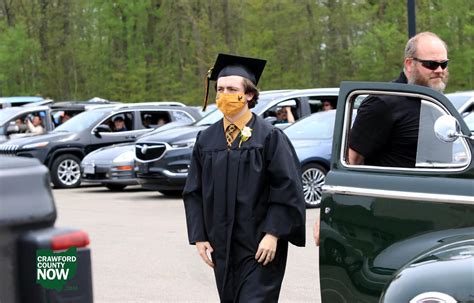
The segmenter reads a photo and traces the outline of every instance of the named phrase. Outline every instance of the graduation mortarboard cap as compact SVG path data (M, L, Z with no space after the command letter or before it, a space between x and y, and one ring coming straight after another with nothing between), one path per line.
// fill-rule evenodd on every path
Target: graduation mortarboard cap
M206 76L206 91L203 108L203 112L206 109L209 90L209 80L217 81L218 78L228 76L240 76L246 78L256 85L258 82L266 64L266 60L255 58L244 57L226 54L219 54L213 67L208 72Z

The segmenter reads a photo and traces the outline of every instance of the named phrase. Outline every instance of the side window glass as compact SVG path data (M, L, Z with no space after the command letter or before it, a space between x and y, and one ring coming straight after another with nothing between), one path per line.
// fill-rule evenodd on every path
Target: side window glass
M361 167L379 167L399 169L436 169L459 168L470 164L471 153L465 139L460 137L453 142L445 142L438 138L435 132L435 124L438 119L449 114L437 101L429 98L420 99L419 95L396 93L388 93L373 92L368 95L366 91L362 94L353 93L346 105L344 124L344 140L341 145L343 158L340 160L346 165L353 165Z
M444 142L437 138L434 129L435 123L438 119L446 114L443 109L431 102L424 100L421 101L420 116L420 124L418 138L416 162L416 167L455 167L467 165L468 159L467 154L469 150L465 143L460 137L453 142Z
M312 113L334 109L336 109L337 105L337 96L312 96L308 97L308 102L310 106L311 113Z
M173 116L173 120L176 121L188 123L194 122L193 121L188 114L182 111L172 111L171 114Z
M165 124L171 122L170 113L166 111L149 111L145 112L140 112L142 124L144 128L156 128Z
M299 100L291 99L280 102L269 109L264 113L264 118L273 124L278 124L293 123L300 118L298 112Z
M131 112L122 112L112 116L103 123L104 124L109 127L112 132L118 132L129 131L134 130L133 113Z

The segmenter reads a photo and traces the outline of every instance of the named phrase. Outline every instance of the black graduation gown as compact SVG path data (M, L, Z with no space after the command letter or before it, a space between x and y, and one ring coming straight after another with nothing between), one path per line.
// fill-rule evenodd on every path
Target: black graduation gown
M246 125L253 129L251 137L239 147L240 134L234 141L230 149L227 148L222 119L198 134L183 195L186 214L189 242L209 241L214 250L212 257L219 295L222 302L277 302L286 264L288 242L298 246L305 246L305 206L301 180L299 162L293 147L284 133L253 113L251 120ZM258 245L266 232L279 237L275 259L265 267L255 260Z

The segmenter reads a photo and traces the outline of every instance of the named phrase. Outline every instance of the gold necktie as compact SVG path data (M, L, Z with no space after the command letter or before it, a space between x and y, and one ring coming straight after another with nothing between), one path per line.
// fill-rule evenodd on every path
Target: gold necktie
M230 148L232 144L233 140L233 136L232 135L236 128L237 127L233 124L230 124L227 128L225 133L227 144L228 147Z

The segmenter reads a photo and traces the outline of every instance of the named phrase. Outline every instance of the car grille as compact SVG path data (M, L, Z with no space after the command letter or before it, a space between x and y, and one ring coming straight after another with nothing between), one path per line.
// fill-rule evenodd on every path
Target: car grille
M142 144L136 144L135 147L135 155L137 160L140 161L148 161L157 160L161 158L165 153L166 149L166 145L163 143L144 143Z
M16 151L20 148L19 147L18 145L6 144L1 144L0 147L0 154L5 155L15 155Z

